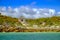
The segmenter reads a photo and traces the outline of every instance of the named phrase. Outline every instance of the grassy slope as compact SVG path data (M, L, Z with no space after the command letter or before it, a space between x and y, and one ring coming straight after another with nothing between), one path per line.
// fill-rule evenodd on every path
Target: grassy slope
M0 15L0 25L2 25L7 24L11 26L16 26L14 25L15 23L21 25L21 23L19 23L17 18L8 17L6 16Z
M41 26L43 22L45 22L45 25L44 26L46 26L46 25L60 25L60 16L54 16L49 18L39 18L39 19L26 19L26 21L31 27L33 24L36 24L36 25ZM21 25L21 23L20 24L17 18L7 17L7 16L0 15L0 25L3 25L4 23L7 23L13 26L16 26L14 25L16 23L16 24ZM13 25L12 24L13 24ZM22 25L23 26L23 25Z
M49 18L45 18L33 19L34 20L30 19L27 20L29 24L34 25L32 24L36 24L39 25L37 26L42 25L42 23L46 23L45 24L44 26L51 25L60 25L60 16L58 17L59 16L54 16Z

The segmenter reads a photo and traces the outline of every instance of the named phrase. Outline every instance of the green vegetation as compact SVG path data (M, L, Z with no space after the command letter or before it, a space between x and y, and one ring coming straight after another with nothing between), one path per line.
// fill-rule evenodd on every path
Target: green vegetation
M26 18L24 18L25 19L25 23L21 23L21 21L18 20L22 20L17 18L13 18L8 16L4 16L0 14L0 32L4 32L5 31L5 32L14 32L15 31L15 32L43 32L43 31L46 31L47 32L47 31L56 31L56 32L60 32L60 16L53 16L53 17L48 17L48 18L38 18L38 19L26 19ZM22 24L25 24L25 25ZM27 24L29 24L27 25ZM25 25L26 25L26 26Z
M49 18L45 18L33 19L27 19L27 21L28 23L34 25L32 24L42 25L44 23L46 24L43 26L50 25L60 25L60 16L54 16Z

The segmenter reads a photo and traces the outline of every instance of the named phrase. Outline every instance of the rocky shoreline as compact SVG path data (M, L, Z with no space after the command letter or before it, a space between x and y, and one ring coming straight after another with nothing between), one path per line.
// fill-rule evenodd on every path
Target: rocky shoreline
M57 28L51 27L43 27L37 28L27 27L23 28L19 27L8 27L2 26L4 27L0 27L0 32L60 32L60 27L55 27Z

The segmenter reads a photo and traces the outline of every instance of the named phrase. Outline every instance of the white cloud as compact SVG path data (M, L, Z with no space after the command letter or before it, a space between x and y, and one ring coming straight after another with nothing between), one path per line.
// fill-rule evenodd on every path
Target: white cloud
M0 12L5 12L6 11L6 7L0 7Z
M60 14L60 12L57 13Z
M38 10L35 8L31 9L36 12Z
M18 8L15 8L14 10L17 14L19 12Z
M49 9L49 13L52 15L56 14L55 13L55 10L53 9Z
M4 7L0 7L0 11L2 14L3 15L14 17L19 18L17 17L23 16L27 18L35 18L46 17L50 17L54 15L55 14L55 10L53 9L41 8L34 8L26 6L16 7L18 8L13 8L9 6L8 8ZM59 13L60 13L60 12L59 11Z
M5 11L6 11L6 7L4 7L0 10Z
M56 15L60 16L60 11L59 13L58 11Z

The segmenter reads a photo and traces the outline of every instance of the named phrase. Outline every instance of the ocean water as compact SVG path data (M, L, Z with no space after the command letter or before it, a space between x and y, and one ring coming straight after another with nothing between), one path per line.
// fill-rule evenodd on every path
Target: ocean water
M8 32L6 33L0 32L0 40L60 40L60 32Z

